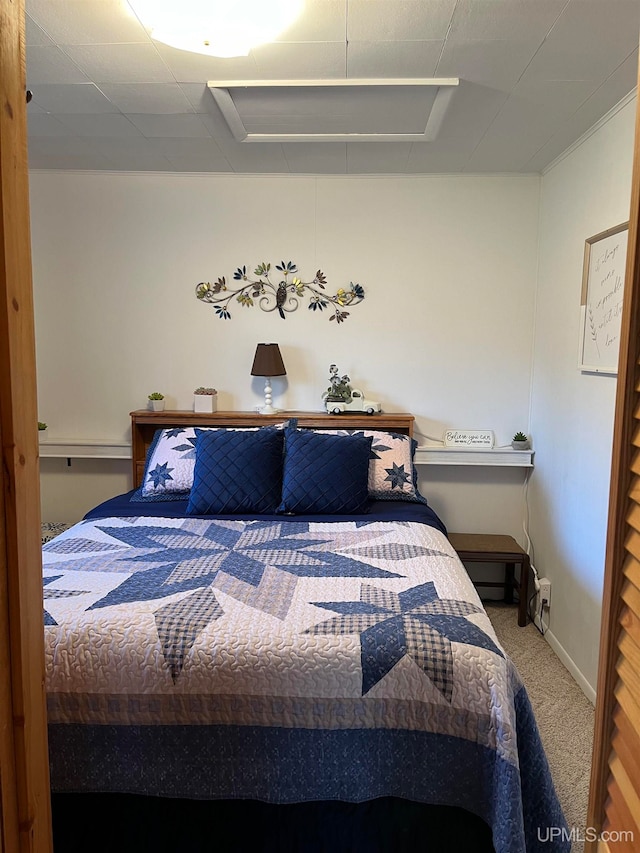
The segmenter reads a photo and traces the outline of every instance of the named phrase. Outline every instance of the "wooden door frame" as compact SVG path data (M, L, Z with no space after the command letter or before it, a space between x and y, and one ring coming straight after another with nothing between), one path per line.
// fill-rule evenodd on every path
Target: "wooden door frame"
M24 0L0 0L0 454L0 851L11 853L50 853L52 846L44 664L40 503L33 298L32 293L25 84L25 25Z
M630 505L631 466L633 457L639 451L632 442L635 429L634 412L638 398L640 343L640 246L638 242L640 203L640 103L637 99L628 241L615 411L603 597L593 750L587 823L593 835L602 831L607 791L615 699L614 691L617 680L616 664L619 657L618 641L620 633L621 594L624 581L625 541L627 534L626 520ZM593 853L604 848L595 840L585 842L585 853Z

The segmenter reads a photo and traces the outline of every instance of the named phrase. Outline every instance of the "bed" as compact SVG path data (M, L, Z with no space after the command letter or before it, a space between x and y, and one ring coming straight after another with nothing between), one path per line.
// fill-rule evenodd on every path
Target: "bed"
M446 528L417 488L411 416L258 418L230 413L208 416L176 413L132 413L134 490L93 508L84 519L43 546L45 640L51 774L57 851L87 849L90 832L92 851L114 849L113 827L130 815L126 838L131 849L201 850L494 850L498 853L569 850L568 835L524 686L498 641L470 579L447 539ZM556 846L548 841L547 827L558 827Z

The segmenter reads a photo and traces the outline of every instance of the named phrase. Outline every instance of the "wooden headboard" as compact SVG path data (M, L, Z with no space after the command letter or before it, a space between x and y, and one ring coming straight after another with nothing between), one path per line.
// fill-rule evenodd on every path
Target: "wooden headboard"
M257 427L280 423L291 418L297 418L299 426L326 429L371 429L387 431L413 436L414 415L404 413L379 413L372 415L348 414L334 415L318 412L281 411L274 415L263 415L253 412L219 412L211 414L182 410L156 412L144 409L131 412L133 483L136 489L142 482L147 452L157 429L174 428L194 426L239 427Z

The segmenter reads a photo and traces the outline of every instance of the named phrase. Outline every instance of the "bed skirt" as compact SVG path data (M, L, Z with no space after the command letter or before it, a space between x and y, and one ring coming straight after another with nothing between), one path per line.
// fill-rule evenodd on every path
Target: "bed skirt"
M179 800L120 794L54 794L52 798L53 812L54 846L56 853L139 853L143 850L152 850L156 853L316 853L458 853L493 853L490 828L481 819L461 808L425 805L390 797L362 803L322 802L277 805L254 801L225 800L211 801Z

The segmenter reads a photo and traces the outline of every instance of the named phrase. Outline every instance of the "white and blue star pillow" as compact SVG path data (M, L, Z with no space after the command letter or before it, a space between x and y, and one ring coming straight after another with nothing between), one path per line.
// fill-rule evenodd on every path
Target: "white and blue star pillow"
M204 431L220 430L245 431L255 431L259 428L214 428L187 427L157 430L148 451L146 465L142 484L131 499L135 501L182 500L188 498L193 485L196 456L196 443L198 435ZM285 425L279 424L275 426L281 428Z
M417 474L414 464L414 454L417 443L414 439L402 434L371 430L343 430L335 431L317 430L320 432L347 435L361 435L372 438L371 454L368 475L369 498L380 500L400 500L423 503L427 503L426 499L419 492L417 482Z

